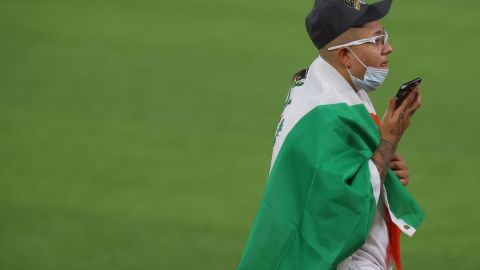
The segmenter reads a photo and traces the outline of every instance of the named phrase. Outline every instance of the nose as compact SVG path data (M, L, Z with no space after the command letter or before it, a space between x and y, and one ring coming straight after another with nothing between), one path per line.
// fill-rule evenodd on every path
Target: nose
M387 43L385 45L382 49L382 55L387 55L393 52L393 49L390 43L390 42L387 41Z

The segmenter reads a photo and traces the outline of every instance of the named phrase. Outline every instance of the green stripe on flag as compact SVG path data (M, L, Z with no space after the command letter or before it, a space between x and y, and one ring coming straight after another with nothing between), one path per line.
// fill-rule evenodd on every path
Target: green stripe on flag
M357 250L366 240L376 211L376 204L371 183L368 162L379 143L379 135L378 128L363 104L351 106L344 103L339 104L321 105L316 107L299 120L287 136L282 145L271 170L265 191L246 247L238 269L252 269L259 270L266 269L282 270L303 269L335 269L337 264ZM403 188L399 193L406 193ZM396 201L391 202L396 205Z

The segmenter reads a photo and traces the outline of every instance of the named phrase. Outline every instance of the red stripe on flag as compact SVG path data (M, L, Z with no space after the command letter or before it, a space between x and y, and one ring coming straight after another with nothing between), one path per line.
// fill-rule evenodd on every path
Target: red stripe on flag
M377 115L373 113L370 113L371 116L377 125L380 126L381 124L381 123Z
M388 210L386 206L385 205L387 219L389 236L389 245L387 249L387 254L389 250L391 255L392 256L396 266L397 270L402 270L401 258L400 253L400 238L401 232L399 228L394 224L392 220ZM370 113L371 116L377 125L380 127L381 123L378 117L375 113Z
M401 256L400 251L400 238L401 232L399 228L393 223L389 214L387 214L388 216L388 220L389 240L389 245L391 253L391 254L396 265L396 269L398 270L402 270Z

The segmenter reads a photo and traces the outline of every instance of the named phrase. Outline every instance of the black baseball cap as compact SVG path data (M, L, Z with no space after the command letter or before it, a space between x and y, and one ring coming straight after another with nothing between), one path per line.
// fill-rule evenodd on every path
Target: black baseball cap
M364 0L315 0L313 8L307 16L305 22L307 31L315 46L319 49L346 31L350 27L360 26L367 23L381 19L387 14L390 8L392 0L384 0L370 5Z

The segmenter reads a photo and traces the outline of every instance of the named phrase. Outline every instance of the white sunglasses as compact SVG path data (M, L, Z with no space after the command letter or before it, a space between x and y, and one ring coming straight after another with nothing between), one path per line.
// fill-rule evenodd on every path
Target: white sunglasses
M347 43L335 46L328 48L328 51L330 51L345 47L362 45L363 44L368 43L377 44L377 41L381 41L381 42L383 46L387 43L388 38L388 34L385 30L384 34L363 39L357 40Z

